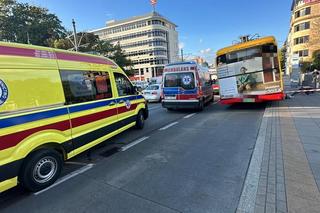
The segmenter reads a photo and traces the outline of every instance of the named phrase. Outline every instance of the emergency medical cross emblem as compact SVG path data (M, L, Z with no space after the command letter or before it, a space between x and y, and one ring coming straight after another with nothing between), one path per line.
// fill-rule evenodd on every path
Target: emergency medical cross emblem
M8 89L5 83L1 80L0 81L0 106L7 100L8 96Z
M130 109L131 105L130 101L128 100L126 100L125 103L126 108L129 109Z

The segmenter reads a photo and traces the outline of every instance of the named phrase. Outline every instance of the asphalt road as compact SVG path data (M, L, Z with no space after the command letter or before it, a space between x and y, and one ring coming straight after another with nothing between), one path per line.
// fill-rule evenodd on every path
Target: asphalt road
M126 213L130 212L143 213L170 212L234 212L238 204L243 184L258 132L264 110L264 105L239 106L231 107L214 104L207 107L203 112L184 111L177 111L169 112L161 108L161 104L150 104L150 116L143 131L132 129L113 138L102 145L69 161L65 166L60 183L53 187L37 194L29 193L18 187L10 190L0 195L0 212L21 212L26 213L49 212L95 212Z

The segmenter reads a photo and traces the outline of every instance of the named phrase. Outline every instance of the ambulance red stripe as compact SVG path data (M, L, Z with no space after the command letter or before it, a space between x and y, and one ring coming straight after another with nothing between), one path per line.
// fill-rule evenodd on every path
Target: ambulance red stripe
M23 140L29 136L37 132L46 130L51 129L53 129L61 131L65 131L71 128L69 120L64 120L66 121L63 121L30 129L10 134L2 136L0 136L0 151L6 149L13 147L20 143ZM96 113L83 116L77 118L71 119L72 126L73 128L77 127L109 117L122 113L130 111L135 110L137 106L137 104L132 104L128 110L125 106L123 107L122 107L111 109Z

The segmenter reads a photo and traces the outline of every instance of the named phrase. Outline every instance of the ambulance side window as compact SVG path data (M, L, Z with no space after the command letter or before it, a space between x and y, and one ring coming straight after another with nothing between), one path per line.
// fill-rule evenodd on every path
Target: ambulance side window
M123 96L136 95L136 92L133 86L126 76L122 74L118 73L114 73L116 84L119 96Z
M110 80L108 72L83 71L69 71L61 70L60 72L61 78L66 100L66 104L73 104L86 102L104 99L112 98L112 93Z

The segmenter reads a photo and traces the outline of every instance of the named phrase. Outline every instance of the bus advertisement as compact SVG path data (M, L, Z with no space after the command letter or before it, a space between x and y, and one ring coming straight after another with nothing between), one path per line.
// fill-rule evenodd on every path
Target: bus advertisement
M221 104L230 104L242 102L260 102L278 100L284 99L283 86L276 41L273 37L266 37L264 38L250 41L238 44L222 49L217 52L217 70L220 89Z

